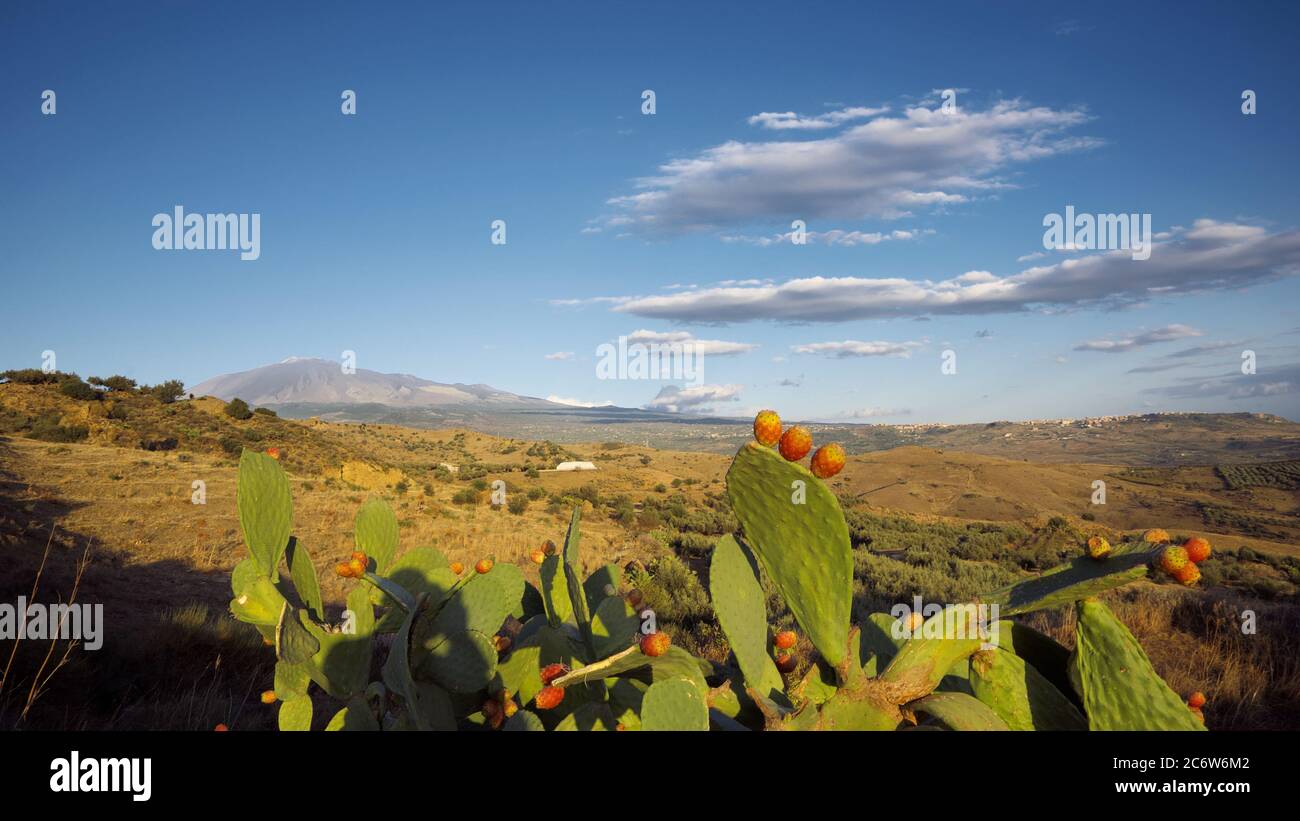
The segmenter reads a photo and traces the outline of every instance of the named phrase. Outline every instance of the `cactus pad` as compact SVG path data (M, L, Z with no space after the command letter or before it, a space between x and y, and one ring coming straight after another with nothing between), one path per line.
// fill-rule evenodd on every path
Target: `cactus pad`
M651 685L644 695L641 714L642 729L650 731L666 730L679 731L693 730L698 731L707 731L709 727L708 706L698 688L689 679L671 678Z
M715 612L749 687L768 697L783 691L783 680L768 651L769 635L764 593L760 584L754 559L731 535L720 538L712 553L709 575L710 592Z

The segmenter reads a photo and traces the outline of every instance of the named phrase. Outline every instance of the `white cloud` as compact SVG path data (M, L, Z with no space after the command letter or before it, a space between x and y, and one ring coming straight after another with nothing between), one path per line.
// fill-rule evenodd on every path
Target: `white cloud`
M962 105L956 114L919 105L893 117L879 116L815 140L751 142L730 141L661 165L657 174L635 180L636 192L607 201L614 210L594 220L597 225L621 226L640 234L672 234L768 221L831 219L897 218L921 210L930 210L1013 186L998 175L1014 166L1040 158L1101 145L1100 139L1064 135L1090 118L1082 111L1029 106L1018 100L1002 101L983 111ZM822 122L812 117L758 115L762 124Z
M549 353L543 357L548 360L559 361L572 360L576 354L571 351L561 351L559 352Z
M932 229L919 230L915 229L880 232L847 231L839 229L833 229L823 232L805 232L804 237L808 243L848 247L879 244L891 240L909 240L935 233ZM732 235L722 235L721 240L728 243L744 243L764 247L780 244L790 244L795 233L791 231L768 236Z
M676 413L707 412L714 403L736 401L740 399L741 384L729 385L701 385L682 388L670 385L662 388L656 397L649 402L646 407Z
M887 107L874 108L866 107L848 107L818 115L812 116L801 115L794 112L765 112L752 116L748 120L749 124L772 130L821 130L833 128L852 120L867 119L888 111Z
M689 332L684 331L670 332L659 332L643 329L639 329L626 336L629 343L656 344L690 343L693 349L705 355L714 356L736 355L749 352L759 347L759 344L735 342L719 340L697 339Z
M613 406L614 403L609 401L601 402L588 402L578 399L558 396L556 395L548 395L547 401L559 404L576 407L587 408Z
M889 356L909 357L912 351L924 343L914 341L902 342L873 341L869 342L853 340L813 343L791 346L794 352L804 354L826 354L837 358Z
M894 409L879 407L869 407L854 410L845 415L850 418L863 419L908 416L912 413L911 409L903 408Z
M1201 331L1183 324L1174 324L1146 332L1134 333L1118 339L1101 339L1086 341L1075 346L1073 350L1084 351L1094 351L1110 353L1121 353L1154 344L1203 335Z
M1037 251L1018 257L1016 261L1019 262L1026 262L1031 261L1045 257L1046 253L1039 251Z
M1234 289L1300 274L1300 231L1264 234L1242 231L1235 224L1206 221L1197 240L1183 233L1153 245L1151 259L1134 261L1128 251L1098 253L1033 267L1005 277L978 270L939 281L902 278L810 277L752 286L718 286L671 294L605 298L614 311L663 320L714 323L766 320L784 322L830 322L872 318L1009 313L1044 307L1122 306L1161 296Z

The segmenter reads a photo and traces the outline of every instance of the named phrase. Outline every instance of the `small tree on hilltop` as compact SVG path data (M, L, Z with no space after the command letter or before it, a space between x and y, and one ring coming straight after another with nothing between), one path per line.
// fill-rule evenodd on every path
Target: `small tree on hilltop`
M238 420L248 420L253 414L246 402L238 397L234 398L226 405L224 410L227 415Z

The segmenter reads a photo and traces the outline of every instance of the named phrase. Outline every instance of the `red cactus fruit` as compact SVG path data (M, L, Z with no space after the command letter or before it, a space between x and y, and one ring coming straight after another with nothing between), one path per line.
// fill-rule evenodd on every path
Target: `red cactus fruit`
M813 455L811 462L811 470L816 477L823 479L831 478L842 470L846 462L846 455L842 447L836 443L831 443L819 448Z
M1188 706L1194 710L1198 710L1202 708L1206 702L1206 697L1202 692L1196 691L1189 696L1187 702Z
M265 450L267 455L274 459L278 461L280 459L281 455L280 449L277 447L270 447Z
M475 566L475 571L480 574L485 574L491 571L494 563L491 559L485 558L478 561Z
M219 732L226 732L230 730L227 725L223 723L219 723L214 727L214 731Z
M789 461L799 461L811 450L813 442L810 432L801 426L793 426L785 431L781 436L779 442L779 451L784 458Z
M1166 548L1160 553L1159 565L1166 573L1175 576L1191 563L1188 558L1187 551L1181 547L1171 546Z
M552 681L570 672L570 667L561 663L553 663L545 666L540 672L540 678L544 685L550 685Z
M1201 572L1196 564L1189 562L1182 568L1173 574L1175 579L1185 586L1194 586L1201 578Z
M543 710L549 710L558 706L563 700L565 693L564 688L549 685L542 688L534 698L534 702L537 708Z
M1092 558L1098 560L1106 558L1111 552L1111 546L1105 538L1101 536L1093 536L1088 539L1087 544L1088 555Z
M1208 540L1200 537L1193 537L1184 542L1183 548L1187 553L1189 560L1198 564L1208 559L1211 555L1211 546Z
M753 425L754 438L761 444L767 447L775 445L781 437L782 424L779 416L774 410L762 410L756 415Z
M776 661L776 665L779 671L783 674L787 674L791 672L796 668L797 660L793 653L782 653L777 656Z
M797 634L793 631L786 631L778 632L774 638L774 643L777 648L782 649L789 649L794 647L797 641Z
M667 652L671 644L671 638L664 632L659 631L643 637L640 642L640 649L643 654L654 657L660 656Z

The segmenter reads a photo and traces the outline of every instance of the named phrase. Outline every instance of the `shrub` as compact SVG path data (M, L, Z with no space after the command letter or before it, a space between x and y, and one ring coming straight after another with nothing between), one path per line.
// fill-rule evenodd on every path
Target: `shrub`
M176 401L179 397L184 396L184 387L182 382L178 380L170 380L159 385L142 387L141 391L157 399L165 404L170 404Z
M117 402L112 405L107 414L109 418L120 421L126 421L129 417L129 412L125 404L121 402Z
M274 418L279 416L275 411L268 408L260 407L253 410L254 415L255 414L267 416Z
M118 375L114 375L107 378L93 377L89 377L87 381L93 385L104 387L111 391L126 392L133 392L136 388L137 384L134 380L124 376Z
M246 420L252 417L252 412L246 402L237 397L231 400L225 407L224 412L229 416L237 420Z
M76 400L83 401L94 401L102 399L102 394L95 388L76 377L66 380L60 384L59 389L62 394Z
M478 492L469 488L458 491L452 498L453 503L460 505L471 505L477 503L479 496Z
M243 445L242 441L234 437L228 436L223 436L217 442L225 452L233 456L237 456L241 455L243 449Z
M35 439L52 442L77 442L88 438L89 431L86 426L63 426L59 424L59 417L57 413L50 412L40 416L33 422L30 436Z
M0 377L11 382L23 384L52 384L60 382L72 376L58 371L46 372L40 369L32 368L8 370L0 372Z
M516 493L511 495L508 502L507 507L510 513L517 515L521 515L526 511L528 504L528 500L524 495Z

